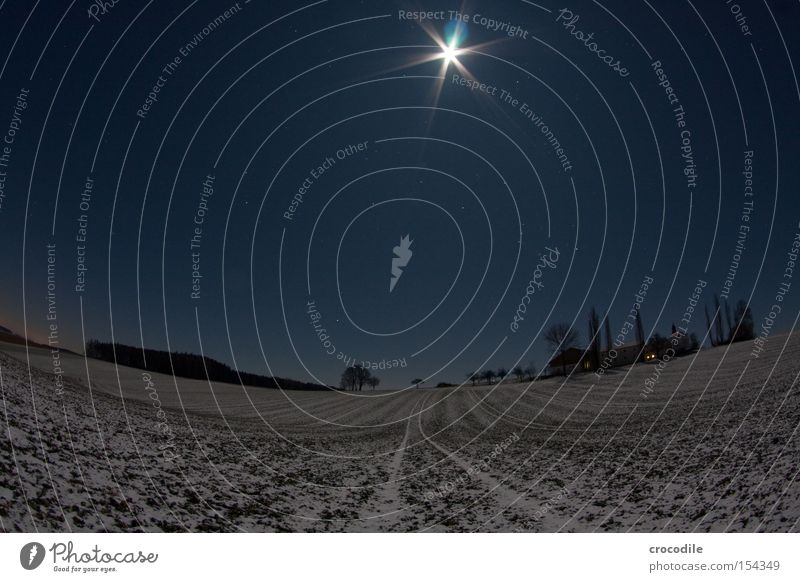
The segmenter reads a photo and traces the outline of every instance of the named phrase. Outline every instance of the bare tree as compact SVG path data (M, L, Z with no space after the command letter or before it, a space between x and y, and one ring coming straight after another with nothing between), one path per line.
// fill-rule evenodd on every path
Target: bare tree
M716 293L714 296L714 307L715 311L714 318L716 333L717 345L722 345L725 341L725 336L722 309L719 298Z
M545 334L545 340L553 351L558 353L561 358L562 364L562 375L566 376L566 365L564 355L568 349L577 347L578 339L578 335L567 323L558 323L550 326Z
M495 372L491 369L487 369L482 372L481 373L481 377L485 380L486 380L488 384L492 383L493 380L495 376Z
M524 371L520 366L516 366L512 371L512 372L516 377L518 381L518 382L522 382L524 379L525 372Z
M479 378L479 373L477 372L469 372L465 374L465 378L472 383L472 386L475 386L476 382Z
M600 326L599 317L594 307L592 307L589 316L588 328L589 340L589 353L590 355L592 368L595 370L600 367Z
M612 334L611 330L610 317L607 312L605 319L605 331L606 351L610 351L613 346Z
M502 367L500 367L496 372L496 374L498 378L498 382L502 382L503 379L507 376L508 376L508 370Z
M353 367L347 367L342 373L340 381L340 388L344 390L354 390L356 385L355 373Z
M740 341L753 339L754 335L754 324L751 309L745 301L739 300L737 303L734 318L736 328L731 341Z
M370 380L373 376L369 370L360 365L348 366L342 374L340 381L340 387L345 390L362 390L365 384L368 385Z
M712 326L711 319L709 313L708 306L704 304L705 310L705 314L707 330L707 334L711 343L712 347L717 345L714 334L714 330Z
M370 386L372 390L375 390L378 385L380 384L380 379L377 377L373 376L369 375L371 376L366 380L366 384Z
M728 335L726 339L726 343L732 343L734 339L735 328L734 326L732 313L730 304L726 298L725 300L725 309L726 321L728 329Z
M362 391L363 387L372 376L370 371L366 368L360 365L355 365L354 369L356 373L357 386L357 390Z
M525 373L529 381L533 381L537 373L537 368L532 364L525 368Z

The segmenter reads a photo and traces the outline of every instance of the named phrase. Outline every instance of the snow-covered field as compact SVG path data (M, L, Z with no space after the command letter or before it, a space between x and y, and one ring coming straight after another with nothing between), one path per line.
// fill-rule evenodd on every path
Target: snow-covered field
M775 336L759 359L749 361L749 342L670 361L647 398L642 396L645 380L654 373L652 364L618 369L601 380L585 373L570 380L551 379L534 383L358 394L282 392L173 378L89 361L73 355L61 362L68 374L62 394L55 386L46 351L31 350L29 370L24 347L0 344L0 469L0 524L5 531L602 531L797 531L800 527L799 453L800 399L797 394L800 348L799 337Z

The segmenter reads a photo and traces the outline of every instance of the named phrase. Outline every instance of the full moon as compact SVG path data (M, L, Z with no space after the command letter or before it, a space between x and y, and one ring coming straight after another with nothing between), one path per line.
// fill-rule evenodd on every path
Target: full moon
M453 44L448 46L444 46L442 51L441 56L445 61L447 65L448 64L455 60L460 52Z

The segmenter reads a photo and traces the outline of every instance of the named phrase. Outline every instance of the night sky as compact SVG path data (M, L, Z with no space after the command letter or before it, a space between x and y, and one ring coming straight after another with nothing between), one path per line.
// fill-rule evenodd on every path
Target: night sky
M667 333L683 316L699 279L706 283L688 329L705 338L703 306L717 294L750 303L757 332L772 309L782 282L790 284L771 332L792 330L800 307L800 284L792 279L792 245L800 232L798 83L791 62L798 62L799 3L786 1L526 2L210 2L26 2L0 2L0 149L0 324L42 342L54 323L60 346L82 351L83 337L205 354L247 371L335 384L348 362L382 363L382 388L406 388L412 380L460 382L474 368L545 365L551 354L542 332L557 321L574 324L585 346L588 310L608 311L615 336L644 281L653 279L640 308L646 333ZM394 258L400 273L390 291Z

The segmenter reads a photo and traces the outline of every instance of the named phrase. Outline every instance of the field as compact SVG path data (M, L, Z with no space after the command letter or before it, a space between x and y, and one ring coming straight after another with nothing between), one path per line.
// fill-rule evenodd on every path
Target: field
M74 355L64 355L64 392L55 387L47 351L0 343L2 406L0 413L0 526L10 531L798 531L800 512L797 379L800 338L776 335L760 358L749 360L750 343L715 348L669 362L647 397L642 396L645 380L655 372L652 364L616 369L601 380L590 373L529 383L372 393L287 392L151 375Z

